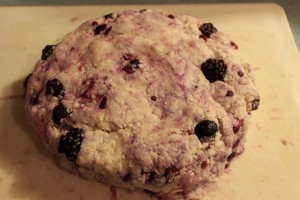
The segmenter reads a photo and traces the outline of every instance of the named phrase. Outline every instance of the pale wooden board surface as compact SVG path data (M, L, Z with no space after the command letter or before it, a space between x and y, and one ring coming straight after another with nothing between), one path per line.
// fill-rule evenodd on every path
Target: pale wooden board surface
M245 153L233 162L230 172L224 175L215 189L208 193L204 200L286 200L300 200L300 92L300 56L295 44L283 10L278 6L271 4L229 4L223 5L201 5L117 6L44 7L0 7L0 58L1 62L0 71L1 76L0 81L0 199L25 199L36 200L71 199L106 200L111 199L110 189L97 183L91 182L69 174L57 168L48 152L43 148L38 139L26 124L23 111L23 100L19 98L8 100L2 97L22 94L22 82L25 76L31 71L45 44L51 44L57 42L62 36L71 31L85 20L118 10L137 8L157 8L176 13L186 13L214 23L218 29L228 34L239 46L243 58L253 65L257 86L261 94L261 106L258 111L253 113L251 126L249 130ZM132 200L151 199L146 194L130 193L117 189L118 200Z

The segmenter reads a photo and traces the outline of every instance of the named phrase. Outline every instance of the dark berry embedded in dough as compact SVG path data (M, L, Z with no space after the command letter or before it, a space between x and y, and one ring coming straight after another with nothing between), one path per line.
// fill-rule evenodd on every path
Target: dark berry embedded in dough
M94 34L96 35L101 33L101 31L105 30L107 26L106 24L101 24L97 26L94 30Z
M203 161L201 164L201 168L203 169L207 168L208 164L207 161Z
M232 146L233 149L237 147L240 143L240 139L239 139L235 141Z
M142 9L138 12L141 13L142 13L148 10L146 9Z
M77 153L80 151L82 140L83 142L83 130L78 128L73 128L69 130L68 130L66 134L61 136L58 147L58 152L65 155L67 159L71 161L75 161L77 157Z
M33 93L30 97L30 103L33 105L38 105L39 101L39 94L37 93Z
M108 98L104 96L101 101L99 105L100 110L101 109L105 109L106 107L107 99Z
M201 38L206 41L207 41L208 37L204 35L200 35L199 38Z
M244 123L243 120L240 120L238 123L238 125L233 127L233 132L236 133L238 132L241 126L243 126Z
M242 71L238 71L238 74L241 78L244 74Z
M112 27L111 25L110 27L109 27L105 30L104 35L106 35L111 31Z
M227 162L228 160L229 162L236 156L236 152L232 152L227 158Z
M171 19L174 19L176 17L174 15L170 14L167 16Z
M212 23L205 23L201 25L199 29L203 35L204 35L209 38L210 38L211 34L217 32L217 30L213 25Z
M201 69L205 77L212 83L219 80L220 81L224 81L224 78L226 74L227 69L227 65L225 64L223 60L219 59L209 59L202 63L201 65Z
M51 95L56 97L63 96L64 96L64 88L62 84L63 83L61 83L55 78L56 79L49 80L47 81L46 86L46 95Z
M216 123L216 122L209 120L203 120L198 123L195 128L194 131L200 141L203 142L207 141L207 139L215 137L215 136L219 129L217 124Z
M238 45L236 43L232 42L230 44L234 49L238 49Z
M109 18L113 19L113 13L109 13L109 14L102 16L106 19L110 19Z
M24 89L25 88L26 88L28 84L30 78L32 74L30 73L25 79L23 82Z
M121 179L125 182L127 182L131 180L131 175L132 174L128 173Z
M139 63L140 64L142 63L137 59L133 59L131 60L130 60L128 64L121 69L129 74L133 74L139 67Z
M234 95L233 91L229 90L228 91L226 94L227 97L232 97Z
M44 49L42 50L42 54L41 59L43 60L47 60L50 55L52 54L55 47L55 45L46 45Z
M155 96L151 96L151 100L154 101L158 100L157 99L157 97Z
M159 175L155 172L150 172L148 176L147 182L155 182L158 178L159 180Z
M252 103L252 110L257 110L259 106L260 102L260 99L255 99Z
M53 112L52 119L54 122L55 123L59 125L61 124L61 120L67 117L68 117L69 113L67 111L66 107L61 103L58 104L58 105L54 107Z
M93 21L92 24L92 26L94 26L98 25L98 22L97 21Z

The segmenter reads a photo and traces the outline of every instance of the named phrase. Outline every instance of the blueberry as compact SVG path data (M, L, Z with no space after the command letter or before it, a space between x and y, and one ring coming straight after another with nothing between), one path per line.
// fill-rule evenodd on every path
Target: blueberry
M69 116L69 112L68 114L66 107L61 103L58 104L58 105L54 107L53 111L52 120L53 120L55 124L59 125L61 124L61 120Z
M212 83L219 80L220 81L224 81L224 78L226 74L227 69L227 65L225 64L223 60L219 59L209 59L202 63L201 65L201 69L205 77Z
M30 78L32 74L30 73L25 79L23 82L24 89L25 87L26 89Z
M252 103L252 110L257 110L259 106L260 102L260 99L255 99Z
M101 33L101 31L105 30L107 26L106 24L101 24L97 26L94 30L94 34L96 35Z
M50 55L52 54L54 49L56 45L46 45L44 49L42 50L42 54L41 59L43 60L47 60Z
M211 34L217 32L217 30L213 25L212 23L203 23L199 28L199 29L203 35L204 35L209 38L210 38Z
M63 96L64 96L64 88L62 84L63 83L61 83L55 78L56 79L49 80L47 81L46 86L46 95L51 95L56 97Z
M99 105L100 110L101 109L105 109L106 107L107 99L108 98L104 96L101 101Z
M30 96L30 103L33 105L38 105L39 101L39 94L35 92Z
M64 154L68 160L73 161L75 161L77 157L77 155L81 148L81 144L83 140L83 130L78 128L72 128L68 130L66 134L61 136L58 147L58 152Z
M219 131L218 124L217 126L216 122L209 120L201 120L196 126L194 130L195 133L200 141L203 142L207 141L207 139L215 137L216 133Z

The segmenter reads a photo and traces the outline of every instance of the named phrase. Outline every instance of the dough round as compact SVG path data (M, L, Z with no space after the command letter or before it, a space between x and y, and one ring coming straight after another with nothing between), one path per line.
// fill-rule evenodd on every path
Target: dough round
M105 184L126 188L131 190L144 189L155 193L163 199L176 199L180 196L186 199L193 199L229 167L230 160L244 151L245 131L249 122L249 114L258 108L259 95L254 86L250 65L244 62L237 56L238 46L212 24L204 22L191 16L172 14L147 9L138 11L132 10L109 14L99 18L87 21L74 31L65 36L57 45L48 45L44 48L41 58L37 63L33 72L24 82L26 93L25 107L28 120L46 146L58 159L64 168L89 179L95 179Z

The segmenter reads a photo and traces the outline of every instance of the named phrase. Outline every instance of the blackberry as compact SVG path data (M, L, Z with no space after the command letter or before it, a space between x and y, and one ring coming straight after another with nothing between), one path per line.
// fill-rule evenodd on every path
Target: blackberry
M202 63L201 65L201 69L204 75L209 81L211 83L212 83L219 80L220 81L224 81L224 78L227 70L227 66L222 59L209 59Z
M205 142L210 138L216 137L215 136L216 132L220 131L219 130L218 125L217 126L216 122L209 120L201 120L196 126L194 130L194 131L198 138L201 142Z
M46 45L44 49L42 50L42 54L41 59L43 60L47 60L50 55L52 54L54 49L56 45Z
M82 141L83 141L83 130L78 128L72 128L68 130L66 134L61 136L58 147L58 152L65 155L67 159L71 161L75 161L77 157L77 155L80 150Z
M58 105L54 107L53 112L52 118L53 122L57 124L58 125L62 124L61 123L61 120L69 116L69 112L68 114L66 107L61 103L58 104Z
M46 86L46 95L51 95L56 97L63 96L64 96L64 88L62 84L63 83L61 83L55 78L56 79L49 80L47 81Z
M106 24L101 24L97 26L94 30L94 34L97 35L101 33L101 31L105 30L107 26Z
M217 30L213 25L212 23L203 23L199 28L199 29L203 35L204 35L209 38L210 38L211 34L217 32Z

